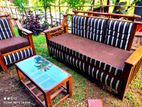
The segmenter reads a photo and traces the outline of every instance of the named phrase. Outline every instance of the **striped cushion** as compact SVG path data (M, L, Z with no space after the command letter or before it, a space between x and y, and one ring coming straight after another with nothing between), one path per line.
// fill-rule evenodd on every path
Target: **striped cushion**
M127 22L118 21L114 20L109 20L108 23L107 28L107 32L105 40L105 43L112 46L127 50L128 46L128 41L129 43L131 33L133 28L133 23Z
M2 19L0 19L0 40L7 39L13 37L13 35L9 25L8 19L6 18Z
M50 41L48 46L49 48L49 53L53 55L55 57L66 62L74 67L78 68L78 69L92 78L95 78L93 79L97 80L105 85L111 89L111 91L114 91L116 93L120 92L121 88L121 86L122 82L114 76L114 77L108 73L110 73L111 72L101 70L101 69L97 67L93 64L92 65L91 59L90 59L87 57L72 50L62 46L54 43ZM118 72L117 73L115 72L117 74L113 74L118 76L120 76ZM109 71L111 71L110 69ZM88 63L89 62L91 63Z
M96 67L89 66L88 69L88 75L89 75L93 78L94 78L107 86L111 89L113 89L111 90L117 93L120 91L122 82L118 79L114 77L107 74L99 69L96 69Z
M106 63L100 61L95 59L93 59L78 52L72 50L68 48L63 46L51 41L49 41L49 47L48 45L49 51L49 52L54 53L56 53L54 49L55 47L58 51L59 50L65 54L68 54L78 58L79 59L84 62L88 64L96 67L96 68L104 70L105 72L114 76L120 77L123 71L123 69L118 68ZM66 58L62 55L63 56L58 55L61 53L57 51L56 57L57 56L62 57L62 59ZM75 62L78 64L79 64L79 62ZM70 61L70 58L67 60Z
M4 56L4 60L6 64L6 65L19 61L29 57L33 55L33 51L32 48L28 48L21 50L17 52L12 53L8 55Z
M87 33L86 38L100 42L103 42L105 38L104 35L105 37L105 30L107 22L107 20L106 19L96 18L88 18L87 25Z
M83 56L82 55L81 60L86 61L86 63L88 63L94 65L98 68L102 69L107 72L108 72L113 75L121 75L122 72L124 67L124 63L126 59L130 56L131 52L124 50L113 47L102 43L97 42L84 38L77 36L74 35L69 33L64 33L66 34L63 34L54 38L52 38L49 40L49 44L55 48L56 48L64 52L64 53L71 54L74 56L77 55L76 57L80 57L79 55L81 54L85 56ZM118 57L119 55L119 59ZM83 57L83 60L82 58Z
M86 21L86 17L77 16L73 16L72 19L72 34L73 34L84 37L85 35L85 27Z

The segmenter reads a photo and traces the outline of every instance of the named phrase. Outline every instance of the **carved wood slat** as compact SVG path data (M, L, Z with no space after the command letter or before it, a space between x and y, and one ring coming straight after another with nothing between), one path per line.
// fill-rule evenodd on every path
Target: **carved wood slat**
M33 94L34 97L40 102L42 106L45 106L45 101L43 101L38 97L43 94L42 93L41 91L36 94L35 92L34 94L34 90L33 92L30 87L27 85L25 84L31 83L29 81L25 82L21 80L21 82L25 85L28 90L31 90L30 93Z
M54 94L51 95L51 99L55 98L57 95L61 93L64 89L62 86L61 88L57 90Z
M59 30L57 31L56 31L50 34L52 36L57 36L62 34L63 33L65 32L63 30Z
M130 78L131 81L128 83L132 83L131 82L136 76L136 75L138 72L142 64L142 57L137 63L134 67L133 65L132 71L130 72L132 72L132 76Z
M133 21L139 18L141 18L141 16L137 15L127 15L121 14L107 13L100 12L86 11L82 11L74 10L73 12L76 14L80 13L87 14L98 15L102 15L110 18L113 17L122 17L127 18Z

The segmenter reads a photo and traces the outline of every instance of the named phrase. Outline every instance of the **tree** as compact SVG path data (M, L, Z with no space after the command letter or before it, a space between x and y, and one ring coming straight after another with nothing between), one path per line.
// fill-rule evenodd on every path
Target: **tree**
M28 4L28 0L13 0L14 5L17 6L20 11L25 13L25 15L27 15L26 12L26 7Z
M60 4L61 6L61 0L58 0L59 12L59 20L61 23L61 9Z
M84 0L65 0L65 1L68 5L69 7L66 12L66 14L69 10L70 9L78 10L82 10L86 1Z
M95 4L95 0L92 0L91 2L90 9L88 10L93 10L93 8Z
M47 9L49 9L50 16L51 20L51 27L53 24L53 19L51 9L51 4L54 3L55 0L39 0L41 3L44 9L45 17L45 23L47 20Z
M142 0L130 0L132 1L124 0L126 1L118 0L112 0L112 1L115 5L113 11L113 13L126 14L130 13L129 12L129 10L132 6L133 7L138 3L142 1ZM127 5L129 6L126 6Z

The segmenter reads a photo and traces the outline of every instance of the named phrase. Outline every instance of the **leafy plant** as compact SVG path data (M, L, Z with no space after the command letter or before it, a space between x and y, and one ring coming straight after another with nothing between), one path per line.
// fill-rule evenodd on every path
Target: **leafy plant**
M29 11L27 16L25 20L23 21L24 27L25 28L30 30L36 35L37 35L42 31L40 22L40 18L39 15L35 15L31 12L33 11Z
M51 4L54 3L55 0L39 0L41 3L44 9L45 17L45 21L47 21L47 9L49 9L50 16L51 20L51 27L53 24L53 18L51 10Z
M26 15L26 7L28 3L28 0L13 0L14 5L17 6L20 11L25 13Z
M129 9L133 6L138 4L138 3L142 2L142 0L133 0L130 5L126 7L127 6L125 6L127 2L126 1L124 2L120 2L120 0L112 0L113 3L115 3L114 10L113 8L113 13L127 14Z
M66 14L69 10L70 9L78 10L82 10L84 6L85 2L85 0L65 0L65 1L68 5L69 7L66 12Z

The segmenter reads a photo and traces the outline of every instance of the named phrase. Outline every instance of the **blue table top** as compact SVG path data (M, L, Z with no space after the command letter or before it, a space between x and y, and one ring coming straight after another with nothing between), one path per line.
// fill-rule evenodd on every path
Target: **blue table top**
M48 61L39 55L35 55L35 56L29 58L25 60L21 61L17 63L16 64L17 67L26 75L39 86L42 90L46 92L47 91L51 89L59 83L70 76L71 76L70 74L64 71L52 63Z

